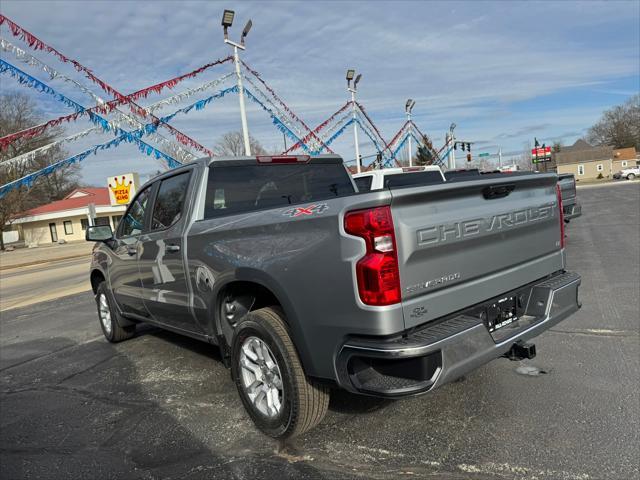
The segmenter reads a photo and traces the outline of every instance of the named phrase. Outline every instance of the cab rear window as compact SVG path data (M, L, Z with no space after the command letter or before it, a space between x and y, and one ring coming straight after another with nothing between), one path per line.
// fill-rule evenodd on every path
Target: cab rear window
M354 194L355 190L350 178L342 164L309 163L301 165L296 164L219 166L213 165L209 168L204 217L209 218L273 208L278 208L296 204L315 202Z

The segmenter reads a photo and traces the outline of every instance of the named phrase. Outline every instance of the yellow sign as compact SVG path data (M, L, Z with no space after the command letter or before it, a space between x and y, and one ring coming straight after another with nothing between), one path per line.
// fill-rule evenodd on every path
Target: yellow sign
M132 200L136 193L138 184L138 175L135 173L129 173L108 178L108 186L111 205L126 205Z

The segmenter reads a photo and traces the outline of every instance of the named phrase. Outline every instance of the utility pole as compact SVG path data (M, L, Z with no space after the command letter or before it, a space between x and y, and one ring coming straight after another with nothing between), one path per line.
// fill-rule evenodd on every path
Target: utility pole
M409 132L411 132L411 111L415 104L415 101L411 99L408 99L405 105L405 111L407 116L407 120L409 128ZM409 135L408 142L409 164L410 167L413 166L412 157L412 137L410 133Z
M347 70L346 78L348 86L347 90L351 93L351 97L353 117L353 127L354 137L355 153L357 173L361 173L361 159L359 150L359 146L357 126L357 112L356 97L357 85L363 75L358 74L354 82L353 87L351 87L351 81L354 77L355 73L354 69Z
M237 80L242 128L245 151L245 156L251 156L251 152L247 121L242 77L240 67L239 50L245 50L245 39L252 26L252 20L248 21L243 30L240 43L234 42L228 39L228 28L232 25L235 13L233 10L224 10L222 21L222 25L224 29L224 42L232 46L234 51L233 55Z
M498 156L499 164L499 168L502 167L502 153L501 146L499 146Z

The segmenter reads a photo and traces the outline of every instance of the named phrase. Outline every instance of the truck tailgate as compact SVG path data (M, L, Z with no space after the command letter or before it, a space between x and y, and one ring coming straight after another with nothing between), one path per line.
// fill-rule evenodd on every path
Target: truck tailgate
M410 328L475 304L536 280L564 268L564 259L560 244L560 224L556 188L557 177L554 173L483 179L434 186L392 190L392 210L397 243L405 327Z

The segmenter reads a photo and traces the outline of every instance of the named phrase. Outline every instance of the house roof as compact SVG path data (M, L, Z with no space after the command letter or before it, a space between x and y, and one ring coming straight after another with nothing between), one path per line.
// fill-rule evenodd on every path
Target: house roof
M560 151L555 153L554 157L558 165L563 165L602 160L608 160L614 158L613 147L609 146L592 146L580 138L573 146L566 147L562 147Z
M626 148L614 149L614 160L635 160L637 155L635 147L630 147Z
M98 206L109 206L110 202L109 193L107 188L91 188L90 187L77 189L69 193L64 199L52 202L32 209L22 213L20 217L45 214L85 207L92 203Z

